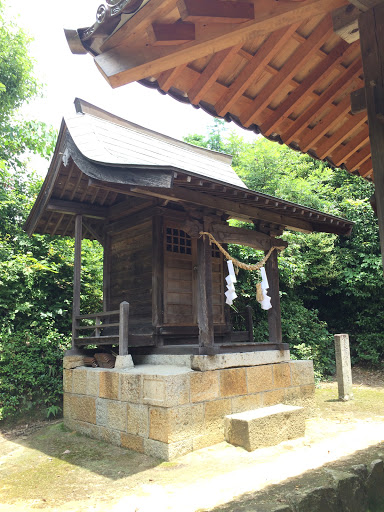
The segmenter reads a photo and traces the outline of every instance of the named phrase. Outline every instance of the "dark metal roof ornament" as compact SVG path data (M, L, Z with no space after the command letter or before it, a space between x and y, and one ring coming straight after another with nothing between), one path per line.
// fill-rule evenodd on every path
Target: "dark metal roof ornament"
M96 21L92 26L85 28L81 28L77 30L71 30L65 29L65 34L72 53L79 54L83 54L89 52L97 56L99 48L106 38L110 36L120 23L122 14L133 14L139 10L146 0L106 0L106 4L101 4L98 8L96 14Z

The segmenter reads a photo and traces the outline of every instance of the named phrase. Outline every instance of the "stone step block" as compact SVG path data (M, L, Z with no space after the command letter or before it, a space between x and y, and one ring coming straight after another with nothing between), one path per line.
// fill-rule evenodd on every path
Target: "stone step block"
M273 446L285 441L301 437L305 435L305 412L303 407L279 404L226 416L224 420L225 439L229 443L235 446L240 446L250 451L263 447Z

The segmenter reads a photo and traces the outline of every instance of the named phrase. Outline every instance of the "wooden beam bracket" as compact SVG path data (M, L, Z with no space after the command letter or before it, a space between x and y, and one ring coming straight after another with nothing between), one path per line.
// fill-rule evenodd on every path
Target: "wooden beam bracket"
M351 100L351 110L352 114L356 114L365 111L367 108L366 92L366 88L362 88L352 92L350 96ZM376 116L379 121L384 122L384 98L378 87L376 85L374 81L370 81L369 86L373 91L374 102L375 112Z
M195 27L194 23L182 22L171 24L153 23L147 30L150 42L153 46L162 46L183 44L195 40Z
M333 27L335 33L337 34L348 43L350 44L359 39L360 35L358 25L358 18L361 12L358 8L351 4L346 5L337 9L331 13L332 17Z
M365 90L366 89L362 88L355 91L354 91L350 94L351 106L351 113L354 115L362 112L366 110L366 99Z
M254 3L249 3L232 1L218 0L179 0L177 3L177 7L180 13L181 19L185 21L219 23L241 23L255 19L254 18Z

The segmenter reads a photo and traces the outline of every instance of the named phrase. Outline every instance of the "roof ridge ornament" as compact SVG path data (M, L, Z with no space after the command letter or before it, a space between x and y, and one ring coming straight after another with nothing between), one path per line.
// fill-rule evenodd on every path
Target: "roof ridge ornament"
M65 30L66 37L72 53L87 53L87 51L93 54L98 54L98 48L113 32L120 24L122 14L132 15L138 11L146 1L144 0L106 0L104 4L100 4L96 12L96 21L92 26L75 30ZM92 45L97 38L98 42L96 46L91 48Z

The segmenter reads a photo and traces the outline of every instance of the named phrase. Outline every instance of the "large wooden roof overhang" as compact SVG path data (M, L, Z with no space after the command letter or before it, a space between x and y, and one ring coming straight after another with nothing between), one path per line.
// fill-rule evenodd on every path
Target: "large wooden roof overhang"
M28 234L36 233L67 236L74 236L75 216L80 213L84 219L84 237L103 241L106 220L111 230L125 216L159 206L165 206L181 210L196 207L214 211L229 218L235 218L268 226L270 230L292 229L304 232L319 231L345 235L350 234L353 222L264 194L249 190L245 187L223 181L182 167L169 165L134 165L131 160L126 163L113 164L97 161L84 155L74 141L87 139L86 149L91 142L88 132L88 124L103 118L103 123L107 122L111 133L116 127L117 118L111 115L108 122L108 113L82 102L81 108L94 115L84 114L78 119L62 123L53 160L42 188L25 225ZM147 130L137 128L138 137L152 137L168 144L175 158L186 150L200 158L206 153L206 164L209 168L217 161L222 164L221 160L229 157L189 145ZM97 146L103 146L99 133ZM125 136L125 128L120 133L121 141ZM134 126L128 123L130 129ZM155 147L155 143L148 145Z
M350 94L363 87L363 73L357 25L358 8L344 0L247 0L178 0L116 1L108 0L106 6L100 7L98 20L91 28L65 32L73 53L91 53L98 68L113 88L136 81L204 109L213 115L224 117L258 133L367 178L372 179L372 165L366 112L358 105L351 111ZM359 5L362 10L372 1L362 0ZM362 95L355 93L357 104ZM340 37L335 30L342 34L349 42Z

